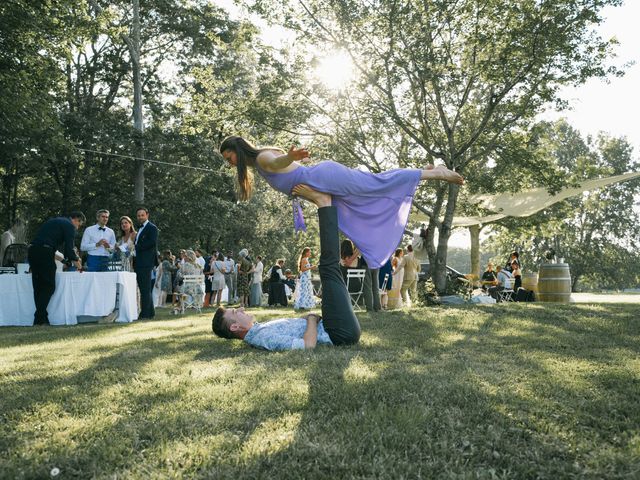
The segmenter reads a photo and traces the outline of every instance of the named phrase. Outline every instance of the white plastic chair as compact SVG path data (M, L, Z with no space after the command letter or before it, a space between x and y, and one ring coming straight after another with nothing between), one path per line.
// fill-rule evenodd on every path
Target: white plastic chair
M197 294L193 295L185 293L179 293L173 295L179 295L180 299L179 309L180 313L184 314L187 308L194 308L198 313L202 313L203 299L203 295ZM182 275L183 282L182 287L186 291L188 286L201 286L204 282L204 274L194 274L192 275ZM187 290L196 290L194 288Z
M515 283L515 278L510 277L505 279L504 284L504 288L498 291L498 297L500 301L509 302L514 302L513 298L514 292L513 287Z
M348 269L347 272L347 284L346 284L351 300L354 309L361 309L358 303L363 293L364 284L364 280L366 272L366 269ZM350 291L349 287L351 280L359 280L359 291Z

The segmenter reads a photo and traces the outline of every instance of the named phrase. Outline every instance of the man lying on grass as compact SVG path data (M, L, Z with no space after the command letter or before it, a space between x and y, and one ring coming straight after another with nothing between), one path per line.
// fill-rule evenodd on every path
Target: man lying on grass
M331 196L314 190L305 185L298 185L293 190L294 194L303 197L316 204L318 208L321 253L319 267L323 293L322 304L322 316L308 314L301 318L279 319L260 324L254 323L254 317L241 308L227 310L220 306L215 313L212 322L213 332L220 337L230 339L241 339L252 346L269 350L285 350L313 348L318 344L339 345L356 344L360 339L360 325L354 313L349 296L339 265L340 256L336 207L331 206Z

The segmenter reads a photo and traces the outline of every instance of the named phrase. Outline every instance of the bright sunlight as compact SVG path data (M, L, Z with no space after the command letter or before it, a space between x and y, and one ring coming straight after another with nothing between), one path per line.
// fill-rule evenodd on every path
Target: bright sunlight
M351 82L355 75L355 68L351 59L347 52L343 51L335 51L320 59L314 71L314 76L324 85L330 90L339 91L345 89Z

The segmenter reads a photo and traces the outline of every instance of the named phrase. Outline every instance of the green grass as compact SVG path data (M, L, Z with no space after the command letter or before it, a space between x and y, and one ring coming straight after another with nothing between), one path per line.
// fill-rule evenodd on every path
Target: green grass
M245 478L249 479L378 478L640 478L640 324L637 305L563 305L518 304L420 309L360 316L364 333L360 345L346 348L320 347L314 351L271 353L251 349L239 341L225 341L211 336L210 313L176 319L163 313L160 320L123 325L88 325L72 327L3 328L0 332L0 478L49 478L52 467L61 470L57 478ZM292 312L261 310L260 320Z

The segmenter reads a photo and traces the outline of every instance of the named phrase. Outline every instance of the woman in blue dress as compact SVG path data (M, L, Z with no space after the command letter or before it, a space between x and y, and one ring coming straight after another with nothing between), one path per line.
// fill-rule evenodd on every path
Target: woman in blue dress
M315 301L313 293L313 287L311 279L311 270L318 267L315 265L311 265L309 259L311 255L311 250L309 247L305 247L301 253L298 261L299 277L300 281L298 286L297 297L294 303L294 309L311 309L315 307Z
M308 149L291 147L288 153L276 147L256 148L240 136L232 136L224 140L220 147L221 155L237 170L238 196L240 200L249 200L253 187L253 172L248 168L254 169L275 189L287 195L301 193L295 186L306 185L318 191L330 194L338 215L338 225L341 231L354 242L365 258L370 268L379 268L391 256L402 237L407 222L415 191L419 182L425 180L441 180L462 185L464 179L455 172L441 166L424 169L396 169L376 174L346 167L334 161L323 161L310 167L302 165L299 161L309 161ZM301 222L301 209L295 209L294 218Z

